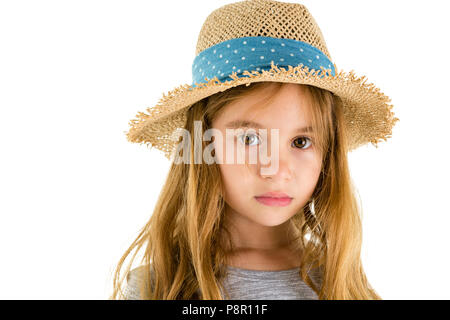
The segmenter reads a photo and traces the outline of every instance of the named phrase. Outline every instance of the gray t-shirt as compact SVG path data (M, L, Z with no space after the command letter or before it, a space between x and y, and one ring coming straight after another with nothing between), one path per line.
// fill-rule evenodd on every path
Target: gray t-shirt
M230 299L235 300L318 300L318 295L299 277L299 267L291 269L278 271L268 271L250 270L227 266L228 274L224 280L223 285L230 295ZM138 286L140 282L139 272L142 272L139 267L132 270L129 275L125 292L127 300L141 300ZM320 288L321 282L321 274L317 268L309 273L311 279L318 288Z

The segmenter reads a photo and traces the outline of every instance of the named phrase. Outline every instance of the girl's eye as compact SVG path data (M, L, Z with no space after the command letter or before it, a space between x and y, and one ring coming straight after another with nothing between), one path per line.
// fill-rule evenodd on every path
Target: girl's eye
M259 141L259 137L257 135L251 134L247 134L239 136L240 141L245 145L252 145L251 143L257 140L255 139L256 137Z
M260 138L256 135L252 134L245 134L238 137L241 142L245 145L248 146L257 145ZM301 149L305 149L309 148L312 143L311 139L307 137L298 137L300 138L296 138L293 142L293 146Z
M293 143L294 146L299 148L301 149L305 149L309 148L309 147L312 143L311 139L307 137L298 137L300 138L296 138ZM307 145L307 147L304 146ZM309 141L309 145L308 143Z

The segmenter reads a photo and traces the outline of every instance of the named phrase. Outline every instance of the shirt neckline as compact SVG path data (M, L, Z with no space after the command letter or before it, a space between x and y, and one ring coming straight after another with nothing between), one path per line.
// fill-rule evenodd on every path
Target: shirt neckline
M281 275L287 274L286 275L294 273L298 273L300 269L300 267L290 268L291 269L275 270L261 270L247 269L235 267L226 264L226 268L232 273L245 274L251 274L249 275L256 274L261 275L261 274L266 275L270 275L274 274Z

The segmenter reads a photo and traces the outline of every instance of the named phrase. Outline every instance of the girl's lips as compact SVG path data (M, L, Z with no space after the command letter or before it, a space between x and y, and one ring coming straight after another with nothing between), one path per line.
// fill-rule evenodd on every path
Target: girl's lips
M263 197L280 198L292 198L289 195L283 192L280 192L272 191L256 196L257 197Z
M293 199L288 197L284 198L280 198L266 197L255 197L256 200L261 203L268 206L286 206L290 204L292 200Z

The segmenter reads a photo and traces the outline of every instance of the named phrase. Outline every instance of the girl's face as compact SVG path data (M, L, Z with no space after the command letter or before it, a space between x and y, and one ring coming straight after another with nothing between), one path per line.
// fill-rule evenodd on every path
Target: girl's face
M321 172L321 157L314 145L314 134L310 132L303 132L298 129L311 126L308 110L309 106L306 94L302 86L293 84L284 84L279 92L274 97L270 96L269 84L265 88L259 90L250 96L244 97L230 103L223 108L212 124L213 128L221 131L223 139L222 147L216 147L215 151L225 188L224 198L227 205L227 213L236 219L244 220L246 225L271 227L280 225L286 222L305 205L313 193ZM232 123L240 120L257 123L267 132L266 139L266 148L255 153L265 152L271 161L262 163L262 158L258 156L256 161L250 163L248 155L258 149L263 139L258 127L252 124L245 127L237 126L243 130L227 137L226 130L237 129ZM279 201L258 197L269 192L283 193L291 197L291 201ZM245 163L238 162L237 154L242 151L246 152ZM273 161L278 161L277 170L262 171L261 169L270 167ZM231 151L234 156L232 163L225 158ZM274 154L272 146L278 140L278 150ZM278 139L271 133L271 129L278 129ZM268 102L268 98L272 98L266 106L261 105Z

